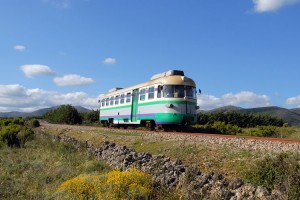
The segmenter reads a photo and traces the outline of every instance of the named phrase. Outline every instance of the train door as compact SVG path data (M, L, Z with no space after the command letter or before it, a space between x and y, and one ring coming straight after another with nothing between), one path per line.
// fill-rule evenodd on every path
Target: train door
M135 89L133 90L132 99L131 115L131 120L132 122L136 122L137 120L138 104L138 93L139 89Z

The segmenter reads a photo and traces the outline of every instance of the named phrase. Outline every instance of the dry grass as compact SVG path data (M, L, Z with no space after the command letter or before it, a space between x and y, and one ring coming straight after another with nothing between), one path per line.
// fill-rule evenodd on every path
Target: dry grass
M172 159L181 159L185 165L197 165L202 172L211 172L222 173L225 177L230 178L240 176L241 169L245 168L250 161L251 163L254 159L258 159L265 155L265 153L254 151L244 150L221 145L211 145L204 143L200 143L182 140L168 139L164 137L155 136L154 138L151 134L144 131L107 129L98 127L76 126L70 126L68 131L63 132L82 141L87 141L95 145L100 145L105 141L114 142L119 145L125 145L139 152L146 152L157 155L158 154L163 154ZM46 125L45 128L48 133L55 134L62 133L62 129L66 126L58 125Z

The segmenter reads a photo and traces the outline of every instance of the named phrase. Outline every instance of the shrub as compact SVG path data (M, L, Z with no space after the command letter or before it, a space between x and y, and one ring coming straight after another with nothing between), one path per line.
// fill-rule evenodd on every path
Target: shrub
M58 108L47 113L42 117L47 120L51 123L56 123L73 124L81 124L82 122L82 118L76 109L76 108L70 105L63 105Z
M0 133L1 139L4 142L10 147L24 147L25 143L31 139L33 138L34 132L30 129L24 126L23 126L16 124L11 124L7 126L5 126L2 128Z
M56 196L62 196L66 199L126 199L147 199L150 194L151 190L151 176L145 173L139 171L133 168L128 171L123 172L119 171L112 171L107 174L103 175L81 175L77 177L73 178L62 183L57 189Z
M17 139L17 135L20 131L21 130L21 126L20 125L12 124L11 125L5 126L2 128L1 133L1 137L2 141L6 143L9 147L20 147L20 142L18 138Z
M242 132L242 129L239 127L235 125L227 124L224 122L217 121L212 124L200 125L198 124L193 126L194 130L196 130L199 132L213 133L224 134L235 135Z
M272 126L257 126L259 127L248 129L245 133L245 135L261 137L278 137L279 135L278 127Z
M28 121L27 121L26 125L30 128L35 128L40 126L40 124L38 120L36 119L32 119Z
M103 185L103 177L98 175L80 175L80 176L70 179L62 183L59 187L56 194L60 197L64 197L64 199L100 199L101 194L99 189L104 186Z
M295 154L281 153L274 157L268 156L265 158L252 163L250 167L244 173L243 177L245 182L249 182L256 185L263 185L270 190L274 189L275 187L280 188L282 192L286 193L289 199L297 199L300 195L300 159L299 154Z
M128 171L123 172L119 171L113 171L108 173L107 175L107 179L106 183L109 190L109 196L113 199L146 199L149 194L150 194L151 188L151 176L145 173L141 172L134 168L132 168Z
M99 120L99 115L100 111L98 110L93 110L85 114L85 119L86 123L91 123L98 122Z

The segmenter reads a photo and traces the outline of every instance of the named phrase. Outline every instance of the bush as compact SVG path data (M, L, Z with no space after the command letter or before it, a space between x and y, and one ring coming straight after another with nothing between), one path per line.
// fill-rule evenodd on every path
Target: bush
M194 131L201 132L210 133L223 134L234 135L238 134L242 132L242 129L239 127L235 125L227 124L224 122L217 121L212 124L200 125L198 124L193 126Z
M81 124L82 122L82 118L78 112L73 106L69 105L63 105L58 108L49 112L48 112L42 117L51 123L55 123L72 124Z
M257 126L259 127L249 129L246 131L245 132L243 135L253 136L260 137L278 137L280 136L279 129L278 127L272 126Z
M24 126L23 126L16 124L11 124L7 126L5 126L1 129L0 136L1 140L6 143L9 147L24 147L25 143L29 140L33 138L34 132L30 129Z
M92 123L97 122L99 121L99 117L100 111L98 110L92 110L92 111L85 114L85 122L88 123Z
M289 199L298 199L300 195L300 158L299 154L295 154L281 153L274 157L268 156L265 158L252 163L249 167L249 169L245 171L243 176L245 182L249 182L256 185L263 185L270 190L274 189L275 187L278 188L287 195Z
M30 128L35 128L40 126L40 124L38 120L36 119L32 119L28 121L27 120L26 125Z
M133 168L128 171L123 172L119 171L112 171L105 175L81 175L72 179L68 180L61 184L57 190L56 195L60 197L62 196L66 199L126 199L147 199L150 194L151 190L151 176L145 173L139 171Z

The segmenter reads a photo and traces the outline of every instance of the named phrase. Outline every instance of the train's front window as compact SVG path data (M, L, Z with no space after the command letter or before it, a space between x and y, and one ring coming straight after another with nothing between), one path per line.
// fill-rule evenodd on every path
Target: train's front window
M183 98L185 97L189 99L196 99L196 88L191 86L175 85L164 85L163 88L163 97L168 98Z
M187 86L186 87L186 97L190 99L196 99L196 88L195 87Z
M163 96L167 98L183 98L184 96L184 86L182 85L165 85L163 88Z

